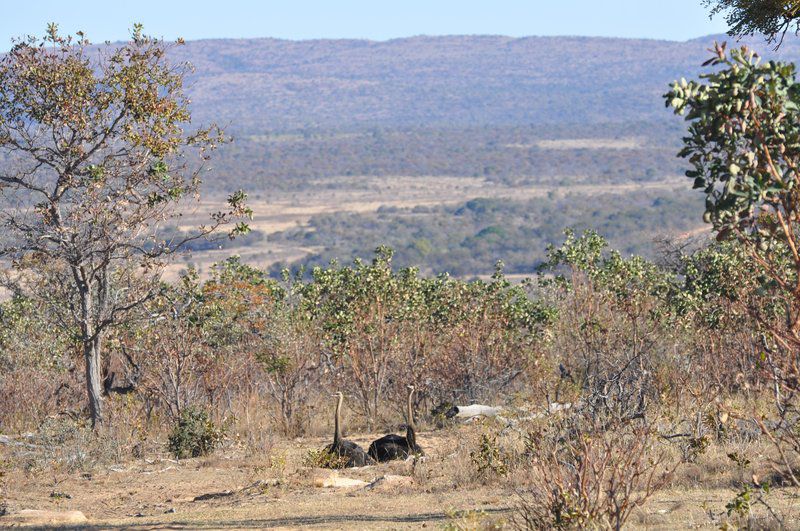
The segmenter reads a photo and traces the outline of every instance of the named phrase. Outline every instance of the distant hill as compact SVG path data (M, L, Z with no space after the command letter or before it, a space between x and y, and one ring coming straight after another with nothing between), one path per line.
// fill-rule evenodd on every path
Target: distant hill
M217 151L203 180L212 204L238 188L248 191L255 212L254 233L218 248L200 241L189 260L206 270L212 262L235 253L276 273L281 267L369 258L377 245L388 244L397 249L396 264L419 266L426 275L447 271L463 276L491 274L496 260L503 260L509 272L528 275L544 257L545 245L560 242L563 227L597 228L621 251L656 256L657 239L708 234L701 218L703 197L684 176L687 162L676 157L687 125L665 108L662 98L672 80L697 76L714 40L730 40L724 36L710 36L685 42L572 37L449 36L408 38L381 42L350 40L289 41L266 39L193 41L175 49L173 59L191 61L197 69L187 82L195 123L220 123L235 139ZM779 58L800 60L800 38L785 41ZM753 49L773 55L762 39L750 39Z
M257 132L375 128L510 126L537 124L575 124L662 120L668 116L660 97L672 79L696 74L714 40L731 40L721 34L683 42L577 37L532 37L474 36L414 37L381 42L361 40L324 40L292 41L269 39L205 40L191 42L175 51L175 57L192 62L197 67L190 89L197 121L216 121L238 131ZM779 56L790 59L800 59L800 41L788 38ZM756 50L770 52L762 39L749 40Z

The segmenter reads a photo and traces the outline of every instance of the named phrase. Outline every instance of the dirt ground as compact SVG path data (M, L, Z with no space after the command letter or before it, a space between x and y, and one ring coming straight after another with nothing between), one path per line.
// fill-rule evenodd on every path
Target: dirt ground
M400 461L338 472L339 477L371 481L384 476L405 476L408 480L372 489L361 486L345 488L322 487L322 480L333 472L307 466L304 461L310 450L321 448L328 440L319 438L279 442L263 457L248 457L231 448L211 457L185 460L178 462L160 456L66 474L12 470L7 477L5 497L11 512L27 509L80 510L90 522L80 528L97 529L301 529L499 529L510 525L518 498L513 488L500 481L477 481L469 459L470 440L463 430L444 430L419 434L427 454L424 462ZM726 519L725 507L737 493L731 486L712 488L676 486L657 494L630 518L629 529L719 529ZM783 487L770 493L770 504L783 515L788 528L800 528L800 491ZM374 436L363 435L348 437L365 447ZM759 506L753 508L754 518L766 518L766 510Z

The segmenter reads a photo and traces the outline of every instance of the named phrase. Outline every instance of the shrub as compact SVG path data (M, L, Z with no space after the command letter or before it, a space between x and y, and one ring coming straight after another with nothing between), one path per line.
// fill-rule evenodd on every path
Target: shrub
M485 476L490 472L498 476L506 476L509 469L507 459L500 447L497 440L497 436L484 433L481 438L478 448L470 454L471 460L476 467L479 474Z
M689 125L680 156L687 159L693 168L685 173L706 197L705 221L712 225L718 241L737 242L752 267L740 269L757 289L752 304L746 304L744 309L757 326L756 332L765 332L758 352L763 354L757 368L773 384L778 426L773 430L761 425L781 456L778 465L783 467L795 486L800 486L800 478L794 472L791 462L800 452L800 440L795 413L800 382L797 368L800 363L800 291L798 281L800 258L797 222L800 217L800 199L795 188L800 172L797 162L800 151L800 109L795 64L774 61L762 62L757 54L746 47L728 51L725 44L715 44L714 54L704 65L712 68L697 81L674 82L664 99L678 114L685 115Z
M346 467L348 459L346 456L341 456L326 449L317 450L313 449L307 452L303 459L303 465L307 467L316 468L338 469L342 469Z
M665 486L675 467L666 462L666 454L655 451L656 432L652 426L631 424L603 432L578 427L586 422L584 418L581 423L574 423L549 436L529 438L534 442L527 490L520 494L520 501L516 507L515 522L519 527L527 529L565 529L604 528L621 529L634 509L644 504L653 493Z
M183 410L168 439L168 449L177 459L210 455L222 441L224 437L224 428L218 426L211 420L206 411L195 407L190 407Z
M64 416L50 416L44 420L36 430L21 436L9 446L0 446L0 450L8 449L4 456L7 460L0 459L0 498L2 494L3 474L2 468L12 466L21 468L34 475L44 473L52 476L54 482L65 475L69 475L76 472L89 473L98 465L118 462L120 454L118 441L107 430L101 433L93 432L85 421Z

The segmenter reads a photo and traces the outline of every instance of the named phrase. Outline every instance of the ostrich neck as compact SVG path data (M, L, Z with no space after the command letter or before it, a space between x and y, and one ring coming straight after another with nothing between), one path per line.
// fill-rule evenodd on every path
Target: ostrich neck
M414 390L411 390L408 395L407 412L407 432L406 437L409 443L409 445L414 446L415 444L415 428L413 414L412 399Z
M341 395L338 397L335 415L335 424L334 443L338 443L341 439L340 422L340 414L343 398Z

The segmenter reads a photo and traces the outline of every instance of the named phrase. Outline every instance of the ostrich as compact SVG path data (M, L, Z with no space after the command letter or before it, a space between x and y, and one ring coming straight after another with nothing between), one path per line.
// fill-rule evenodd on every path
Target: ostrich
M375 460L381 462L399 459L404 459L411 455L424 455L422 448L417 445L413 414L412 399L415 388L413 385L408 385L408 390L406 435L388 434L372 442L368 451L370 457Z
M335 413L335 428L334 439L332 443L325 447L325 451L342 458L344 462L343 465L346 468L365 466L374 462L372 458L359 446L356 443L342 439L340 425L340 414L343 401L343 393L339 392L332 395L338 398Z

